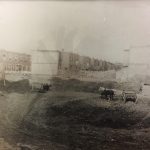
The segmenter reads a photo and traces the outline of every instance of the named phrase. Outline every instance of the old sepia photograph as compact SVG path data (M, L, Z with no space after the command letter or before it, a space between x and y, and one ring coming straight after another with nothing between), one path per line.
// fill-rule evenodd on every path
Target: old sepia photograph
M38 0L1 0L0 3L0 150L150 150L150 0Z

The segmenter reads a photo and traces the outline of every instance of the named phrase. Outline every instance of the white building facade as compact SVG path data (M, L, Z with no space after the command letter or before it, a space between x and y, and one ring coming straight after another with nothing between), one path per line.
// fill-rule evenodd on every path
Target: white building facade
M59 52L58 51L40 50L36 50L32 52L32 56L31 71L32 76L30 82L33 86L39 86L43 83L49 83L51 78L54 76L56 76L58 73L59 54Z

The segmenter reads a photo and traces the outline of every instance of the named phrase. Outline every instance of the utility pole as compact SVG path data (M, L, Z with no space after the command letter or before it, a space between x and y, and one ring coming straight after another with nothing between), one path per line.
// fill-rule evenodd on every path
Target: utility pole
M3 74L2 72L3 76L3 85L6 86L5 71L5 64L6 56L7 55L3 54L3 69L2 70Z
M126 49L124 50L126 59L125 62L125 67L128 67L130 63L130 49Z

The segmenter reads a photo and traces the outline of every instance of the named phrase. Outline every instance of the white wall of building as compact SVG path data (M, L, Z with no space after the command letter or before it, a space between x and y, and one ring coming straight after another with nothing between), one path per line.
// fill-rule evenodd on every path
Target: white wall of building
M36 50L38 51L33 51L32 54L31 73L32 75L31 82L44 83L48 81L51 77L57 75L58 71L59 56L59 52L57 51L40 50Z
M148 46L134 46L136 47L131 47L129 51L130 52L125 52L124 59L126 59L125 64L127 63L127 58L129 57L129 65L127 65L125 66L129 66L124 68L119 71L117 71L117 77L116 75L117 80L124 81L128 79L132 79L131 78L136 80L137 79L133 77L140 76L144 79L146 76L150 76L150 47ZM128 55L129 53L129 56Z

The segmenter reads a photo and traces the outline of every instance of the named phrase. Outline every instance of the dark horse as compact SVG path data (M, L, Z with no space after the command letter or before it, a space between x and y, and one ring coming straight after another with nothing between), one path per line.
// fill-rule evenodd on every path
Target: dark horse
M101 93L101 97L108 100L108 99L113 100L114 95L114 91L110 89L106 89Z

